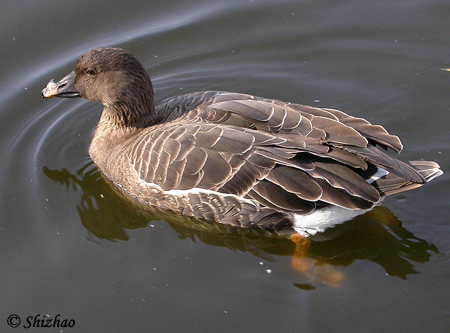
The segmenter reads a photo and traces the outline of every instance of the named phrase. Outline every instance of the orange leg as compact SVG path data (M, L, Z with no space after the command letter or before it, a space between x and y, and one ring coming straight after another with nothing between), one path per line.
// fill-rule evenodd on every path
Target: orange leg
M296 244L296 248L292 258L292 267L303 274L304 276L313 281L319 282L329 286L338 287L344 278L344 275L332 265L320 262L307 256L310 243L310 240L297 234L295 234L289 239Z

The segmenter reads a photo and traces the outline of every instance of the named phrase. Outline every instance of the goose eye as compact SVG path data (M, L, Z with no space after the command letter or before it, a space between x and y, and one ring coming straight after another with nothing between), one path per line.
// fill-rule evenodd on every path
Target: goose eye
M86 72L87 75L95 75L96 74L95 70L91 69L87 69Z

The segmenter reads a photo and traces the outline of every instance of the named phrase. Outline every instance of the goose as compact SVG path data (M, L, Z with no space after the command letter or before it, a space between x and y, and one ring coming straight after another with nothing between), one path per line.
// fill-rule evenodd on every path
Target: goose
M399 138L389 133L382 127L332 108L321 108L239 93L220 91L205 91L180 95L155 107L153 87L149 76L141 63L129 52L120 48L105 47L91 50L79 57L73 71L58 82L51 80L42 92L41 97L82 98L101 103L104 107L89 149L89 155L104 175L123 195L140 205L239 228L263 229L284 234L296 242L315 235L373 209L387 196L419 187L442 174L438 164L431 161L412 161L406 163L388 155L385 150L390 149L398 153L404 148Z

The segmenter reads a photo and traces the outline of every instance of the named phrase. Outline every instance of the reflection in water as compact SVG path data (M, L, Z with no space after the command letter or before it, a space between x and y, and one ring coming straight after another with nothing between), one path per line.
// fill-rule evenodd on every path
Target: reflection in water
M166 213L140 209L123 199L103 177L94 164L90 162L72 175L66 170L51 170L44 166L43 172L49 178L81 194L81 202L77 207L83 226L99 239L118 240L128 240L127 230L146 227L151 221L164 220L183 238L198 239L207 244L251 253L264 259L272 261L274 255L292 256L296 249L295 244L289 240L264 231L251 230L234 228ZM313 239L306 257L316 263L322 263L329 267L349 266L356 260L370 260L382 266L389 275L404 278L409 274L419 273L414 269L414 263L423 263L429 261L432 252L438 253L438 249L426 241L416 237L402 226L400 221L385 207L377 207L372 211L320 235L321 239ZM298 285L297 287L304 289L314 289L309 285Z

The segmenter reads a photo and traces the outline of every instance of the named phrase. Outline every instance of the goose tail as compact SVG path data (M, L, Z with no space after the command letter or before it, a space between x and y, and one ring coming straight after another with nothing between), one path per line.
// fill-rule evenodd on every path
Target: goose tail
M379 179L372 184L379 190L382 195L386 196L399 193L413 189L421 186L429 182L443 174L443 172L440 168L439 164L435 162L429 161L409 161L410 165L426 180L422 183L417 183L406 180L392 173L388 173L386 176Z

